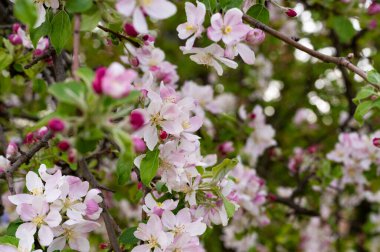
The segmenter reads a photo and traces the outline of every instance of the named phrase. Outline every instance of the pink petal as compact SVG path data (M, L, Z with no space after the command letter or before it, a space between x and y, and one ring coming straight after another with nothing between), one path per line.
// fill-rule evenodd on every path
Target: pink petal
M52 231L49 227L45 225L41 225L40 230L39 228L38 235L39 241L42 246L49 246L53 240L54 236Z

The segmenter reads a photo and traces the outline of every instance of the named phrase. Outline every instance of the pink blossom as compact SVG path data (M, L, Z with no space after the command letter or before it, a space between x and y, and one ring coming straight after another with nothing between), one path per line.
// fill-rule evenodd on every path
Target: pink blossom
M10 141L7 147L6 152L6 156L9 157L16 155L18 152L18 146L16 142L14 141Z
M368 11L367 11L369 15L375 15L379 13L380 13L380 3L375 2L377 1L372 1L371 5L368 7Z
M148 194L145 198L144 200L144 204L143 209L148 215L156 215L161 216L164 211L167 210L173 210L177 207L178 203L178 201L173 201L172 199L168 200L166 200L163 202L158 202L153 198L152 194Z
M221 40L226 44L230 44L234 41L238 41L246 35L249 30L249 26L243 24L242 19L243 14L238 8L234 8L227 11L223 18L220 13L214 14L211 18L211 27L208 28L207 32L208 36L212 41L217 42Z
M118 0L116 4L116 8L118 12L127 17L133 16L133 25L138 32L143 33L148 33L148 27L147 23L145 19L145 15L149 16L154 19L160 20L168 18L176 13L176 6L172 3L166 0L151 0L147 1L127 0Z
M201 36L204 29L203 24L205 17L206 12L206 8L204 4L198 1L197 2L197 6L189 2L185 2L185 9L187 18L187 22L179 25L177 28L179 39L187 39L185 48L188 50L192 48L194 44L195 39Z
M108 67L106 72L104 76L101 81L102 91L105 94L110 96L114 98L121 98L128 95L132 88L131 84L133 80L137 77L137 73L133 70L126 70L120 63L114 62Z
M200 218L195 221L192 220L192 217L188 208L183 208L175 215L170 211L165 210L162 216L162 222L165 230L169 231L177 235L183 234L185 233L191 236L199 236L203 234L206 230L206 224L201 222L202 218Z
M101 192L100 190L96 189L92 189L88 191L86 197L85 195L84 203L86 206L86 211L85 209L86 215L87 217L92 220L96 220L99 219L102 209L99 205L103 200L103 198L99 195Z

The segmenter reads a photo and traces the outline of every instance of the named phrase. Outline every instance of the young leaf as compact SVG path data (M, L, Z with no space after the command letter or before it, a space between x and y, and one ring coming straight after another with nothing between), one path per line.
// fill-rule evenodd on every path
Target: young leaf
M252 17L265 24L268 24L269 22L270 15L268 10L264 5L260 4L254 4L247 12L247 14Z
M376 70L372 70L367 73L368 78L367 76L369 82L371 82L371 83L380 85L380 75Z
M373 102L371 101L365 101L361 103L357 106L357 107L355 111L354 118L358 121L360 125L362 125L364 121L363 118L373 106Z
M16 247L18 246L18 242L19 242L17 238L13 236L10 236L6 235L4 236L0 236L0 244L11 245L15 246ZM17 249L14 250L17 251Z
M140 175L141 179L144 184L144 185L149 186L149 185L151 181L155 176L157 172L159 165L159 150L156 148L155 150L147 152L145 157L142 160L140 166Z
M334 15L331 19L330 22L333 29L334 29L338 36L342 43L348 43L355 34L356 32L350 20L346 17L342 16L338 16Z
M213 180L215 181L219 181L223 179L229 171L233 169L237 164L238 163L237 159L224 159L221 163L217 165L212 168Z
M236 8L234 7L239 8L240 8L243 2L243 0L220 0L220 6L221 8L226 10L227 9Z
M372 87L365 87L361 88L359 92L358 92L356 96L353 100L353 101L355 104L359 104L360 101L364 99L369 98L371 96L376 94L376 93Z
M124 152L120 154L120 155L116 165L116 172L118 179L118 184L121 185L125 184L126 182L130 180L131 170L132 172L134 156L133 153L128 152Z
M226 211L228 218L229 218L233 217L236 210L236 208L234 204L229 201L226 197L222 195L223 203L226 210Z
M31 41L32 41L34 47L36 47L38 42L40 38L49 34L50 30L50 22L49 20L45 20L45 22L38 27L34 29L31 29L30 32Z
M135 237L133 233L137 230L137 227L130 227L132 228L127 228L127 229L123 231L119 238L120 243L124 244L125 245L133 245L137 244L139 240Z
M33 0L16 0L14 5L13 8L14 12L14 16L23 23L27 25L31 28L34 26L38 18L37 10L36 5L35 5Z
M51 23L50 36L51 42L57 53L60 53L66 44L71 35L71 23L69 15L65 12L65 11L61 10L54 16Z
M81 13L86 11L90 9L93 5L93 1L91 0L79 0L81 1L75 0L67 0L66 3L65 8L71 13Z
M84 99L86 90L86 86L84 84L76 82L69 82L65 83L57 83L49 87L49 93L51 93L58 101L72 105L83 109L85 105Z

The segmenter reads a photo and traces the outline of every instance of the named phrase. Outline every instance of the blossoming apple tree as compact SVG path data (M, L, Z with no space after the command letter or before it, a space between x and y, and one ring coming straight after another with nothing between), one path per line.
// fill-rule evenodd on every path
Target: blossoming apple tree
M380 131L377 131L380 87L379 29L380 4L377 0L297 1L265 0L209 0L189 1L153 0L6 0L0 2L0 188L2 195L0 203L0 251L48 251L130 251L134 252L231 251L380 251L380 208L379 172L380 162Z

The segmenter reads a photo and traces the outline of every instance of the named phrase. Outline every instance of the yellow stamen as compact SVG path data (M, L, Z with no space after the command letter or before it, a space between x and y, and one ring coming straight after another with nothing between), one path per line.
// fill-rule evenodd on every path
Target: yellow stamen
M230 26L226 26L223 31L223 34L227 35L228 34L232 31L232 27Z

